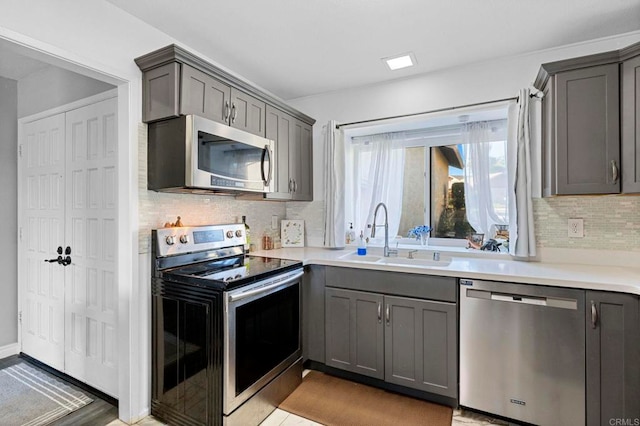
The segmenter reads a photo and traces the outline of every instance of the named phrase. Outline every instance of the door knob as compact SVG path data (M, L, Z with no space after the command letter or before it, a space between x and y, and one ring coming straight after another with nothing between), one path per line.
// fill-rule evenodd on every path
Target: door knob
M60 256L63 252L62 246L60 246L57 248L57 252Z

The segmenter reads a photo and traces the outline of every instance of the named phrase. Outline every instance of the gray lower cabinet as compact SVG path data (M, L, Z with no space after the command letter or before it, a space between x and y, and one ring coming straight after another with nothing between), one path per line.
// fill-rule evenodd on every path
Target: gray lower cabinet
M305 273L302 279L302 343L303 359L309 360L325 364L325 267L318 265L307 265L305 268Z
M382 317L383 296L379 294L332 288L326 288L325 294L326 300L326 353L325 357L326 365L384 380L384 331Z
M266 137L275 141L276 151L276 160L275 191L266 195L267 199L305 201L313 201L312 134L313 127L274 107L267 105L266 110Z
M457 398L457 323L455 303L439 302L360 291L326 287L325 300L326 329L325 334L326 349L325 360L326 365L375 378L391 383L453 398Z
M385 296L385 381L421 390L454 398L457 396L457 328L456 307L454 303L439 302L389 296Z
M619 423L625 419L640 420L640 337L639 298L635 295L594 291L586 291L587 310L586 351L587 425L635 424L633 423Z

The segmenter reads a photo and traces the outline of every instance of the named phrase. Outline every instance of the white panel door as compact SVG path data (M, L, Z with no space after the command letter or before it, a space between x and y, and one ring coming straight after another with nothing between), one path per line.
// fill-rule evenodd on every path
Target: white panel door
M65 371L70 375L110 395L117 397L118 384L117 363L117 322L116 247L117 181L116 167L117 127L117 100L114 98L68 112L66 116L66 180L65 239L71 250L72 263L67 268L65 319L66 340L65 361Z
M57 115L27 124L23 128L23 141L20 147L20 170L22 186L21 203L21 230L19 250L19 262L21 282L22 314L22 351L27 354L59 370L64 370L64 295L65 283L64 279L65 267L56 262L50 263L45 260L58 258L57 248L64 246L64 210L65 206L64 183L65 114Z

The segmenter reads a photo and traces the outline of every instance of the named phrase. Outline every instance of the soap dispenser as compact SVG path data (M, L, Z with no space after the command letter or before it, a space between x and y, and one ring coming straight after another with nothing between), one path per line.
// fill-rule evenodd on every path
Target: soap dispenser
M361 232L359 238L357 253L359 255L363 256L367 254L366 242L365 240L363 231L361 229Z
M345 243L348 244L355 242L355 232L353 229L353 224L354 223L350 222L350 226L348 230L346 232L345 239Z

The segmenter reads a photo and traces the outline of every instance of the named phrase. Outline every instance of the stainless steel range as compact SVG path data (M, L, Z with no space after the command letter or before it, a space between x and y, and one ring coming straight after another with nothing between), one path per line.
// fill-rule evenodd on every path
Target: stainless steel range
M302 262L244 255L243 248L245 243L244 224L231 224L194 227L165 228L152 231L152 414L173 424L198 425L258 425L291 392L300 384L302 371L300 314Z

